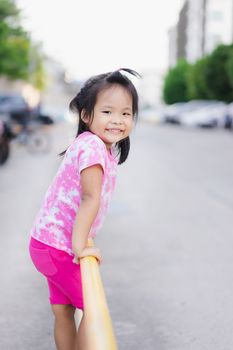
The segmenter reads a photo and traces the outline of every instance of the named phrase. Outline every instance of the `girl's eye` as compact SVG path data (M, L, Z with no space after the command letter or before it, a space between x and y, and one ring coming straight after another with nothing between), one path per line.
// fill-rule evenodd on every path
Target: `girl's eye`
M123 113L123 115L127 117L132 115L129 113Z
M108 114L112 113L109 111L103 111L103 113Z

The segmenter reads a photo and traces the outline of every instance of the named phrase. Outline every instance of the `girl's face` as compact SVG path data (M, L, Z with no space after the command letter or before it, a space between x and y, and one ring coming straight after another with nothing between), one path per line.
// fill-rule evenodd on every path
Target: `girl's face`
M101 138L106 145L108 149L112 146L111 145L129 136L134 124L133 118L132 101L132 97L130 93L124 88L120 85L116 84L112 86L99 92L96 103L94 109L94 114L92 122L89 125L89 130ZM85 117L83 121L88 122Z

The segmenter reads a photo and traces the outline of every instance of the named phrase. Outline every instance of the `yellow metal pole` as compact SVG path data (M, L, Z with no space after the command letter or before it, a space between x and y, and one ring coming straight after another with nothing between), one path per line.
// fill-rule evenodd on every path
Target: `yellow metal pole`
M86 324L86 332L87 350L117 350L117 346L116 341L108 308L104 290L98 265L96 258L92 257L87 257L80 259L82 279L83 291L84 305ZM88 238L88 246L93 246L93 241Z

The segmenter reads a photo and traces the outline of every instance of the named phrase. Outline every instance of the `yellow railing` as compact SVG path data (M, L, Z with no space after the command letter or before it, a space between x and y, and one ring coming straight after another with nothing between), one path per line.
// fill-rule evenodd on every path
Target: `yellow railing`
M99 269L97 260L93 257L87 257L80 259L82 279L83 291L86 325L87 325L86 329L87 347L88 348L84 350L117 350L117 346L116 341L108 308L104 290ZM88 239L88 246L93 246L93 241L90 239Z

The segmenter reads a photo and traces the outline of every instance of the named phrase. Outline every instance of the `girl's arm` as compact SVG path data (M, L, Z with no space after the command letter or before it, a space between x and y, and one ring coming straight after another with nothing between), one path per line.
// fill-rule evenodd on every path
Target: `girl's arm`
M100 203L102 184L103 169L102 169L101 165L97 164L90 167L84 169L81 173L81 179L82 197L78 212L76 216L73 228L72 237L72 248L75 255L75 260L77 263L77 258L81 256L83 251L87 245L87 241L89 232L98 212Z

